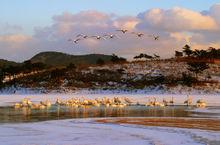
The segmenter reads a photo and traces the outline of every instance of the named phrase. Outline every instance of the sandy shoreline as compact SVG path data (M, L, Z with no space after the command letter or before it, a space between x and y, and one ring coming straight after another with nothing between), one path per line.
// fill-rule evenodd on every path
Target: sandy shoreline
M169 127L185 128L192 129L210 130L213 131L220 131L220 119L205 119L197 118L199 119L189 118L149 118L113 118L108 119L100 119L95 121L101 123L121 124L128 124L139 125L150 126Z

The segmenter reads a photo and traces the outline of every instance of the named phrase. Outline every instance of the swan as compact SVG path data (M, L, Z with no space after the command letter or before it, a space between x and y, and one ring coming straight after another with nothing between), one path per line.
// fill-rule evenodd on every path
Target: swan
M163 103L157 102L155 97L152 98L154 99L153 102L150 98L149 100L149 104L148 102L147 106L153 106L151 107L156 106L164 107L166 105Z
M163 98L163 104L166 106L168 106L168 102L169 103L166 99Z
M132 34L134 34L138 36L139 37L141 37L145 35L142 33L132 32Z
M81 38L77 38L77 39L72 40L74 39L69 39L67 40L76 44L79 43L77 42L81 40Z
M58 98L57 97L55 104L58 105L63 105L63 102Z
M155 97L153 97L154 99L153 105L156 106L164 107L165 105L163 103L157 102Z
M28 98L24 98L21 103L23 107L29 107L33 104L32 103Z
M126 103L131 104L133 103L129 98L125 97L124 99Z
M196 107L201 108L205 108L207 104L206 103L203 99L199 99L196 104Z
M149 102L145 105L148 106L154 106L154 101L150 100L153 98L149 98L148 101Z
M174 99L173 96L169 102L173 107L174 104Z
M148 35L149 37L153 37L155 41L156 40L159 40L160 36L152 35Z
M116 37L119 38L117 35L113 34L108 34L104 35L104 37L108 37L108 38L112 39Z
M159 36L153 36L154 40L159 40Z
M82 39L78 38L72 41L76 44L77 44L79 40L80 41Z
M95 35L90 37L95 38L98 40L105 39L105 38L98 35Z
M124 34L129 31L126 29L119 29L115 31L119 31L123 33Z
M190 96L188 96L187 100L184 101L184 105L185 103L188 107L189 106L192 104L192 97Z
M120 104L122 102L120 98L116 97L114 97L114 103Z
M17 109L21 108L22 106L22 104L20 103L15 103L14 107Z
M87 36L89 35L79 34L75 37L80 37L85 39L89 37Z

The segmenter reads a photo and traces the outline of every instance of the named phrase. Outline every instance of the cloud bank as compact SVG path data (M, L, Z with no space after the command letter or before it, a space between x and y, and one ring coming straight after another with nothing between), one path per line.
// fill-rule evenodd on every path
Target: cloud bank
M158 54L164 57L171 57L174 53L175 50L179 50L187 43L191 45L195 49L205 49L211 46L219 48L220 46L220 4L215 4L208 10L201 12L194 11L186 8L176 7L169 9L162 9L158 8L150 9L140 13L135 16L119 16L115 14L109 14L93 10L80 12L73 14L68 12L64 12L59 15L55 15L52 17L53 23L46 27L36 27L32 36L28 36L22 33L22 28L15 25L4 25L5 29L0 31L5 32L0 34L0 47L1 51L0 58L10 59L11 60L22 61L31 57L38 52L47 51L57 51L74 54L102 53L107 54L115 53L122 56L130 58L139 53ZM74 37L80 33L91 35L104 34L111 33L118 34L120 38L113 40L104 40L100 41L93 39L84 40L77 44L70 44L67 40ZM151 34L160 35L160 41L155 41L148 37L138 38L130 34L124 35L117 32L115 30L121 28L129 29L131 31L143 32L147 34ZM2 24L0 24L0 28L4 28Z

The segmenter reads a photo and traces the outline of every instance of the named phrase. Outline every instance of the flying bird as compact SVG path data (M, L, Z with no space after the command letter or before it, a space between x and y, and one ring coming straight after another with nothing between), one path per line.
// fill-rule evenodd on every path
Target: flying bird
M68 41L74 42L76 45L78 42L79 41L82 39L78 38L73 40L72 39L68 39Z
M156 40L159 40L160 36L156 35L158 36L154 35L148 35L149 37L153 37L155 41Z
M139 37L141 37L145 35L142 33L132 32L132 34L134 34L138 36Z
M80 41L82 39L79 38L72 41L77 44L79 40Z
M105 38L98 35L95 35L90 37L95 38L98 40L105 39Z
M129 31L126 29L120 29L115 31L119 31L123 33L124 34Z
M154 36L154 40L159 40L159 36Z
M85 39L89 37L87 36L89 35L79 34L75 37L80 37Z
M155 40L159 40L160 36L152 35L152 36L154 39Z
M108 38L112 39L116 37L119 38L117 35L113 34L105 34L104 37L108 37Z

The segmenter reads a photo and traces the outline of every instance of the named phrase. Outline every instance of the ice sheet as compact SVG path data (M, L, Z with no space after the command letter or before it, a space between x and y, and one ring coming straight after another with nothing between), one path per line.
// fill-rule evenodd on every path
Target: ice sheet
M6 124L0 125L0 145L65 145L118 145L135 145L133 144L142 145L181 145L194 145L207 144L220 145L220 132L209 131L205 131L192 129L185 129L162 127L149 127L133 125L126 125L102 124L93 122L93 120L89 119L81 119L79 120L66 120L50 121L34 123L18 124Z

